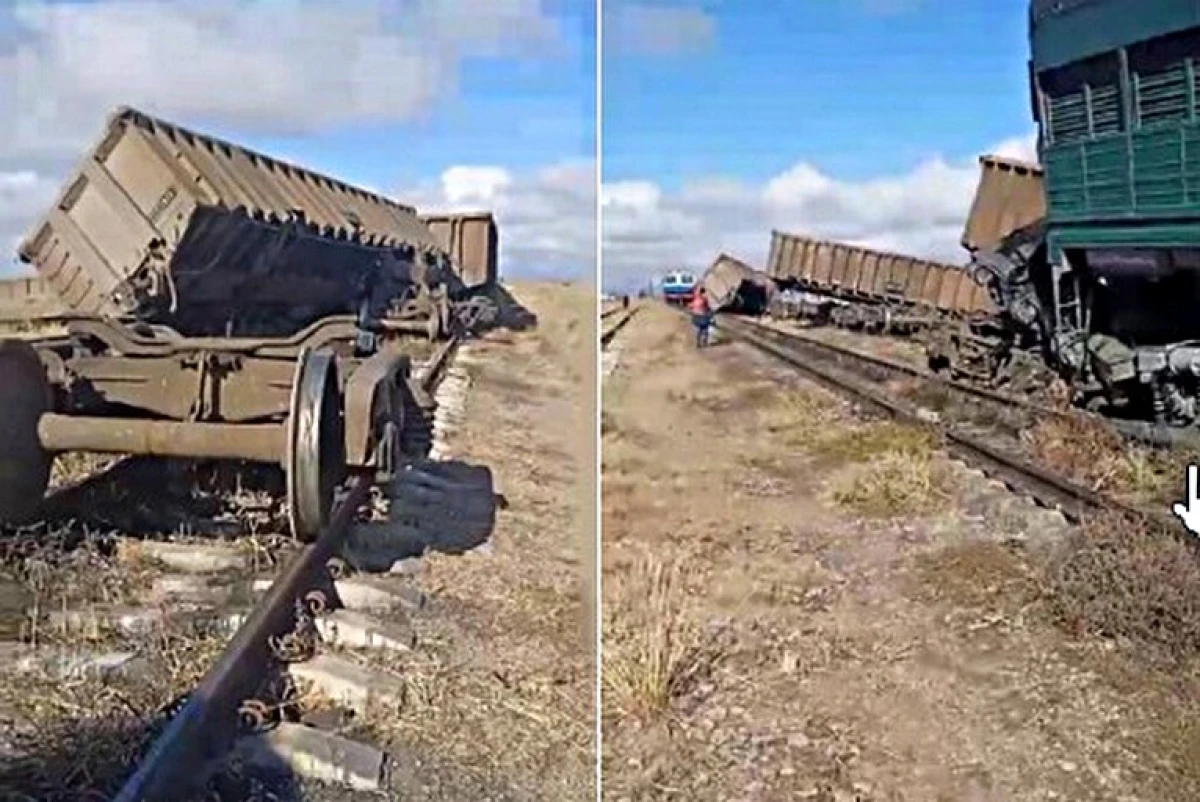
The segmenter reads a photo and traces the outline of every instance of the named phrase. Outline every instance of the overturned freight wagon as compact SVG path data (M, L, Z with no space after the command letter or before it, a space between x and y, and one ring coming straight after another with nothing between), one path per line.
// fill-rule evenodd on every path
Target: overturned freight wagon
M701 280L701 285L704 289L712 310L757 314L766 311L773 299L775 292L775 284L766 274L727 254L722 253L714 261Z
M470 286L495 275L495 224L487 214L459 227L458 261L415 209L337 180L129 109L119 109L19 250L63 306L68 338L42 342L0 341L0 522L20 523L36 517L55 453L72 450L269 462L285 468L292 528L299 537L315 537L330 511L334 490L349 469L388 472L427 438L427 401L409 380L410 362L395 339L407 331L438 335L482 309Z

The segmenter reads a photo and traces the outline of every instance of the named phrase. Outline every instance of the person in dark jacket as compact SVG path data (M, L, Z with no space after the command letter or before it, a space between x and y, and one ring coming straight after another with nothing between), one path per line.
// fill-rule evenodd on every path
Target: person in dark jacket
M696 347L701 348L708 345L709 335L709 329L711 325L711 312L706 293L703 287L698 287L692 297L690 308L693 325L696 330Z

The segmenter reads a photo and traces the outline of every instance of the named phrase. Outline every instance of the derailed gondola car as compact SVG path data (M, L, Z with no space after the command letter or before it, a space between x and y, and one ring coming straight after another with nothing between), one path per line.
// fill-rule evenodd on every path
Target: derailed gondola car
M781 232L773 230L767 273L783 289L797 290L829 299L833 307L863 318L863 324L887 330L915 326L948 316L963 319L985 317L995 312L986 287L978 283L969 272L958 266L889 252Z
M765 313L772 303L776 290L774 281L766 274L727 254L721 253L702 277L700 284L705 290L708 301L713 310L755 315Z
M387 473L427 441L429 401L410 380L411 361L395 341L404 332L438 336L484 309L471 290L495 276L496 226L489 216L472 216L457 227L459 263L450 252L456 223L450 216L428 225L411 207L322 175L124 107L110 117L102 136L67 181L59 197L20 246L20 259L32 265L60 302L68 336L44 341L0 340L0 523L19 524L36 518L55 453L73 450L278 463L285 469L292 529L301 538L315 537L329 514L335 489L349 469Z

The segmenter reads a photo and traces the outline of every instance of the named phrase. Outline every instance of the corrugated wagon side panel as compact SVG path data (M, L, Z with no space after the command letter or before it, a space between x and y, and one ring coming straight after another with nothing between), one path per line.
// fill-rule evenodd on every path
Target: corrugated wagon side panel
M829 286L836 291L847 289L847 280L850 263L850 249L842 245L835 244L831 246L832 253L829 280Z
M766 273L773 278L778 279L784 276L781 272L782 264L782 255L781 250L783 241L781 233L777 231L772 231L771 239L768 256L766 264Z
M977 283L968 272L958 266L885 251L776 232L773 236L771 273L778 278L794 277L813 290L827 292L846 300L867 299L878 302L899 302L925 306L956 314L992 311L993 307L985 287ZM794 260L787 256L792 248L798 255Z
M830 287L834 270L834 263L835 255L833 246L828 243L811 243L813 254L812 282L815 286L826 288Z
M791 279L805 283L811 282L813 265L810 252L812 243L796 238L789 238L790 251L787 261L789 268L788 274Z
M63 306L55 292L44 280L34 277L20 277L0 280L0 321L9 322L25 322L54 317L62 314Z
M957 300L963 278L967 277L966 271L941 268L942 277L937 300L937 308L947 311L955 311L958 307Z
M862 258L862 269L857 287L858 293L865 297L872 297L876 295L876 288L880 280L880 255L875 251L864 250Z
M920 280L915 286L915 294L908 297L905 300L924 306L935 307L940 287L941 271L935 266L921 260L912 259L910 263L910 270L919 271Z
M110 117L98 143L82 159L53 206L34 227L20 248L21 258L35 267L67 307L80 314L117 314L132 309L126 280L143 275L151 264L171 276L170 286L160 282L152 292L177 294L181 316L193 303L193 322L220 312L218 308L201 308L214 302L251 307L262 300L296 309L348 303L355 275L375 262L371 246L411 245L419 251L445 252L413 208L317 173L129 109L121 109ZM282 227L297 211L314 228L297 241Z
M859 295L859 286L864 270L865 258L866 254L862 249L856 248L850 248L847 258L847 267L844 286L847 291L855 295Z

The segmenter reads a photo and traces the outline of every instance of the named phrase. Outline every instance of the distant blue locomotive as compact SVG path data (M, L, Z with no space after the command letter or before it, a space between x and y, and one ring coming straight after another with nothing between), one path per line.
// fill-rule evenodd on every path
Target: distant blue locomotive
M669 304L678 305L686 305L690 303L697 286L697 281L694 275L684 272L676 272L665 275L661 283L661 290L664 301Z

